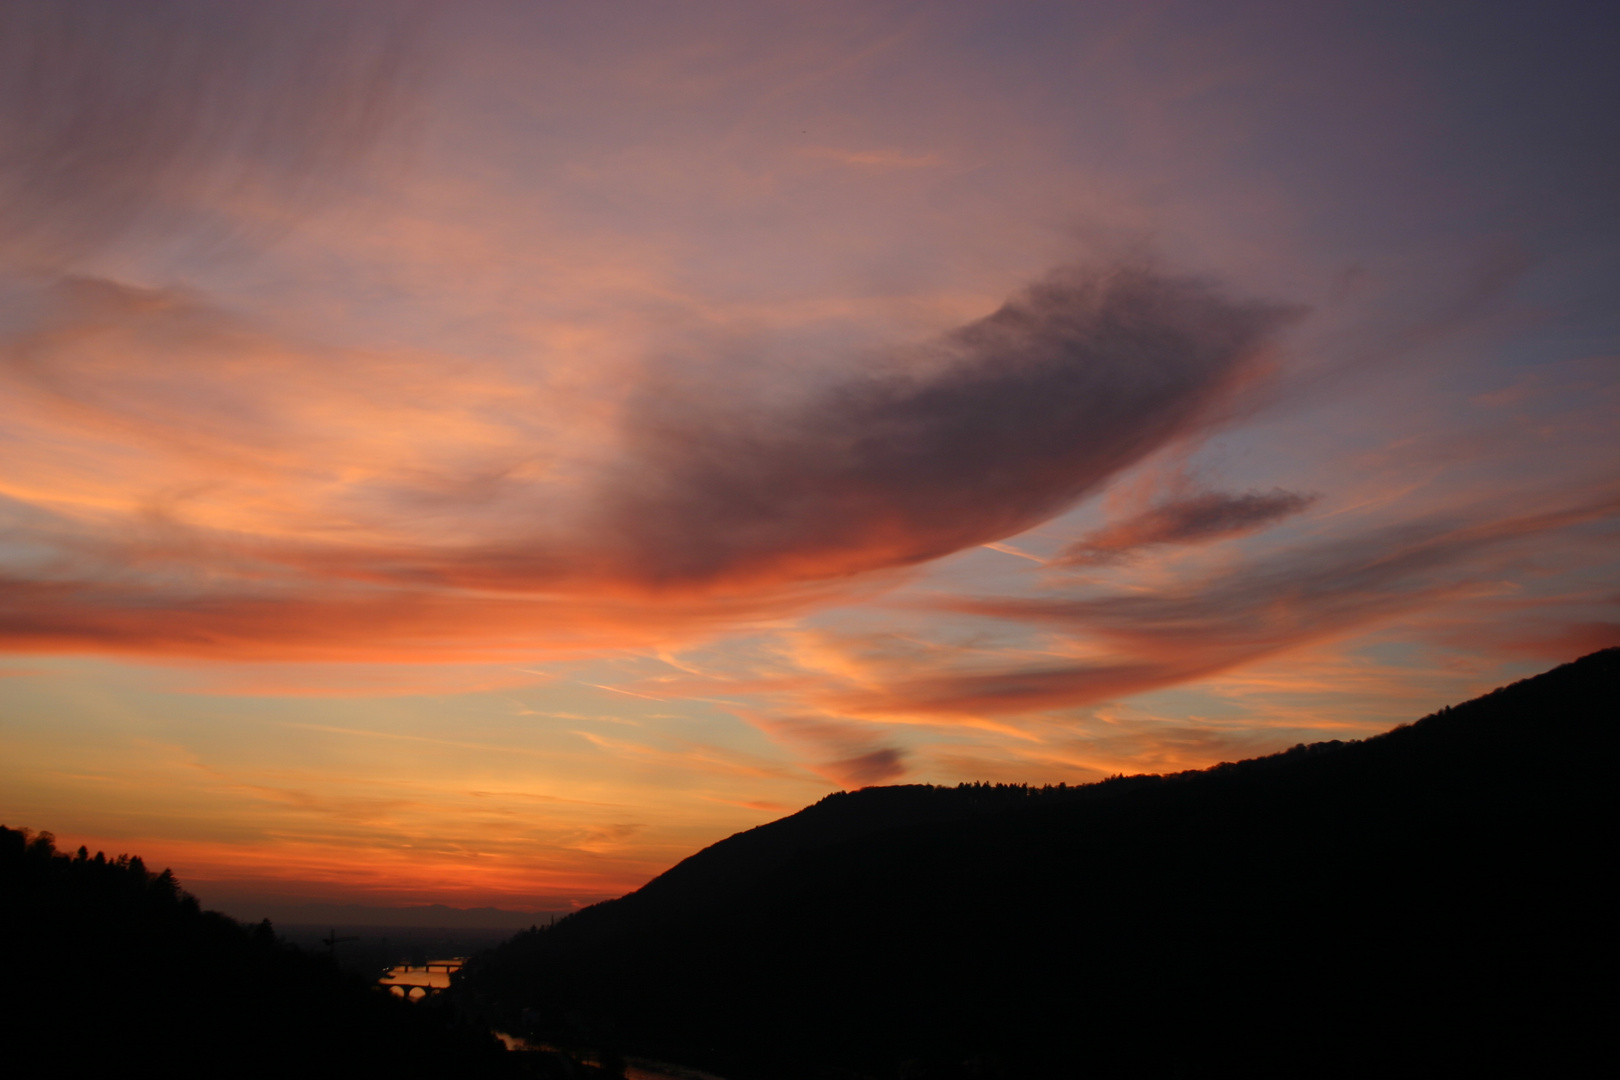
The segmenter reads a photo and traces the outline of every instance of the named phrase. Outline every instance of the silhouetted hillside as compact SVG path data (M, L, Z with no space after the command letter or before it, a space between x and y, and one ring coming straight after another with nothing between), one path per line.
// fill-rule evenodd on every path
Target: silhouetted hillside
M514 1075L527 1055L508 1055L486 1030L456 1025L448 1008L405 1004L376 990L365 979L341 972L326 959L278 942L268 923L249 928L214 912L202 911L167 871L153 875L138 858L56 853L52 835L0 827L0 1030L5 1036L5 1060L22 1075L83 1076L107 1067L129 1075L226 1076L285 1076L291 1071L433 1077Z
M798 814L715 844L633 894L520 936L465 968L456 991L468 1006L540 1036L595 1040L744 1078L1283 1074L1300 1076L1430 1074L1513 1068L1539 1075L1615 1056L1596 965L1611 941L1614 781L1620 650L1609 650L1363 742L1321 744L1200 772L1132 778L1069 789L898 787L830 796Z

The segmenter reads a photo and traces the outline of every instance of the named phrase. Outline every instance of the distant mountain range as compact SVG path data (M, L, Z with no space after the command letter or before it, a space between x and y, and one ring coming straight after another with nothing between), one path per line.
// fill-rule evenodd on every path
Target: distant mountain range
M473 960L453 991L465 1008L539 1039L605 1045L707 1068L735 1080L847 1077L1335 1075L1590 1074L1617 1068L1605 952L1613 943L1616 763L1620 650L1608 650L1364 741L1303 745L1278 755L1171 776L1121 778L1078 788L890 786L834 795L797 814L732 837L693 856L631 895L591 907Z
M545 924L568 915L570 911L514 911L491 907L459 908L439 904L393 907L352 904L313 903L260 903L227 901L220 907L235 916L250 921L268 918L279 927L289 925L447 929L514 930Z

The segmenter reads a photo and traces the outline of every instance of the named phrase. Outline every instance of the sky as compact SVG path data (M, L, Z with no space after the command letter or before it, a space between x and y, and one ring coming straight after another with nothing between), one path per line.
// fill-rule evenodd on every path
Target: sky
M1315 741L1364 737L1620 640L1620 67L1620 14L1596 4L1232 3L232 3L0 2L0 820L169 867L207 903L246 917L305 903L566 910L634 889L696 849L842 790L889 783L1072 783L1208 766Z

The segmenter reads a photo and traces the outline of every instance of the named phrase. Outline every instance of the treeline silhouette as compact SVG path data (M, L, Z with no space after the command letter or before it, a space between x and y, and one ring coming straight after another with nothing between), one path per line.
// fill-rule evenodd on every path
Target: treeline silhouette
M734 1080L814 1078L1289 1075L1378 1076L1514 1071L1530 1075L1599 1074L1617 1067L1606 963L1616 897L1611 883L1620 650L1608 650L1364 741L1299 746L1283 754L1171 776L1122 778L1072 789L992 785L883 787L831 796L802 812L712 845L634 893L523 934L466 966L452 992L466 1009L536 1038L583 1041L711 1069Z
M508 1054L487 1028L459 1021L448 1003L409 1004L390 998L364 977L340 971L327 956L305 952L278 940L269 922L250 927L200 907L167 870L152 874L138 857L57 852L52 834L0 826L0 1030L11 1066L62 1075L86 1075L103 1068L136 1075L213 1076L284 1076L291 1070L419 1077L549 1075L539 1055Z

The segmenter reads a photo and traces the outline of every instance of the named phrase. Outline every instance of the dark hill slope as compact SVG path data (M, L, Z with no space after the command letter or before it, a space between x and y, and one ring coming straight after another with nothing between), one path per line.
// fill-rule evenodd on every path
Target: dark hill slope
M892 787L832 796L799 814L720 842L633 894L524 935L467 966L459 992L468 1004L544 1035L609 1040L737 1077L1042 1075L1391 1075L1514 1067L1539 1072L1614 1051L1596 966L1611 944L1614 781L1620 650L1608 650L1364 742L1324 744L1194 773L1120 780L1074 789Z
M834 794L795 814L735 835L689 857L636 892L585 909L566 918L561 934L574 941L618 935L630 926L655 925L745 899L759 882L805 854L895 829L947 822L1013 809L1044 793L1020 786L984 785L944 788L925 785L901 785ZM1063 789L1078 794L1085 789ZM1048 788L1049 798L1059 794Z
M486 1030L458 1025L449 1009L406 1004L339 970L325 956L309 955L277 941L268 923L250 929L198 905L167 872L152 874L138 858L74 857L55 851L51 834L0 827L0 1034L11 1076L159 1075L187 1077L381 1074L425 1078L531 1075L525 1056L506 1053Z

